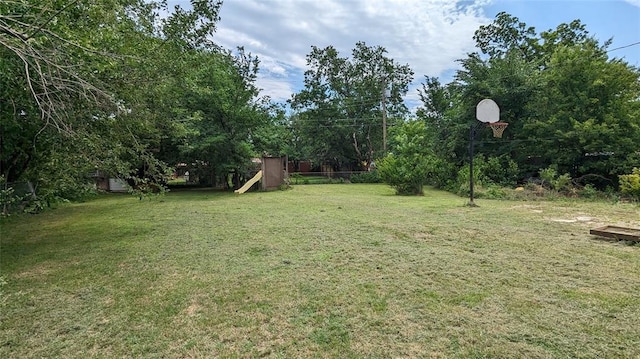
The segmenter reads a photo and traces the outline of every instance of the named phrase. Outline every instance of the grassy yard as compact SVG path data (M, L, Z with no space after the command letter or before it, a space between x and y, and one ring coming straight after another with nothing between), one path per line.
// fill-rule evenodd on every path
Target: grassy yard
M466 199L429 189L424 197L398 197L385 185L301 185L287 191L249 193L242 195L203 191L172 192L163 198L142 201L127 195L113 195L32 216L17 216L2 220L0 265L3 282L0 299L0 358L78 357L221 358L285 357L394 358L404 357L463 358L640 358L640 246L602 240L588 235L589 229L601 224L640 225L640 209L637 205L571 201L531 202L478 200L479 208L465 207Z

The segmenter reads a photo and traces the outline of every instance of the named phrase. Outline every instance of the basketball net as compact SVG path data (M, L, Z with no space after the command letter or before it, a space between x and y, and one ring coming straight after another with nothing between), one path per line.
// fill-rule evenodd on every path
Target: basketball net
M488 126L492 129L493 133L493 136L497 138L501 138L504 131L507 127L509 123L503 122L491 122L493 123L488 123Z

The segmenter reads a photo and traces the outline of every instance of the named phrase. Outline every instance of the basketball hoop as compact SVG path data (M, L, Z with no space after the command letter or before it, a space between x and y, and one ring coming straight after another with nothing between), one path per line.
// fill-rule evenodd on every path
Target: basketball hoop
M493 132L494 137L499 138L501 138L504 131L509 124L505 122L492 122L487 124L492 130Z

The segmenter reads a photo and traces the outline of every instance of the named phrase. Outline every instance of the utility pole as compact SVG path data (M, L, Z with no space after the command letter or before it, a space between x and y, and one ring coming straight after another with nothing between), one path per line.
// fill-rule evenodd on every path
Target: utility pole
M382 110L382 115L383 135L383 152L386 153L387 149L387 120L386 101L387 93L386 84L385 82L382 91L382 100L381 104Z

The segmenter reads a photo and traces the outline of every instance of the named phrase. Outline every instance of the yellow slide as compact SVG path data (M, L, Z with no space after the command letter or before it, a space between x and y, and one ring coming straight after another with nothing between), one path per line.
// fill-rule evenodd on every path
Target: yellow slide
M259 170L256 175L246 183L241 188L234 191L235 193L239 193L240 194L244 193L248 190L258 181L262 178L262 170Z

